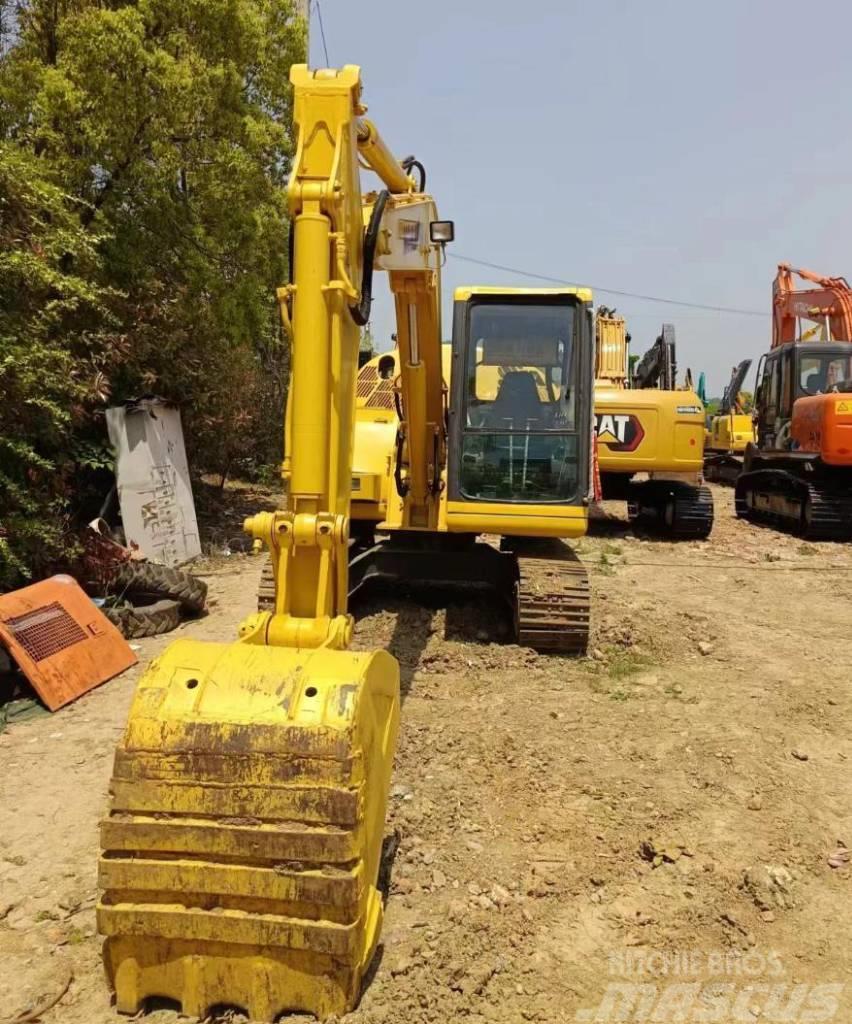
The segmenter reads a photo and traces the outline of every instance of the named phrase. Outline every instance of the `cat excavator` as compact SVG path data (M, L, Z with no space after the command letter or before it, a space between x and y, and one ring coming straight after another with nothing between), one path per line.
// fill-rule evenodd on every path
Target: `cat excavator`
M666 324L652 346L637 363L632 375L628 373L628 335L624 318L614 310L600 306L596 318L595 425L602 494L604 499L627 501L629 519L642 522L673 539L704 539L711 533L714 513L712 494L701 482L704 425L703 406L693 389L677 389L674 326Z
M228 1008L269 1023L288 1011L340 1016L354 1007L380 933L383 906L378 881L386 806L399 717L399 666L387 651L353 652L349 594L372 576L488 583L512 605L519 641L547 650L582 650L588 635L589 596L587 572L563 544L554 556L546 541L583 536L587 526L592 464L593 295L586 289L457 289L448 376L442 368L440 271L453 222L439 220L418 160L396 160L365 113L359 67L313 71L293 66L296 149L287 192L292 230L291 281L278 291L282 320L291 345L291 377L285 425L286 508L249 517L244 529L271 554L272 602L245 620L234 643L177 640L149 666L138 686L114 763L110 807L102 825L97 920L118 1011L133 1014L160 999L201 1020ZM374 269L387 272L395 303L399 349L358 369L359 330L369 319ZM374 515L382 540L370 544L349 505ZM376 173L382 189L362 194L360 167Z
M766 523L814 539L852 539L852 289L844 278L824 276L780 263L773 285L773 320L771 349L759 362L754 413L757 440L745 448L743 471L736 479L735 507L738 517ZM813 287L796 288L795 277Z

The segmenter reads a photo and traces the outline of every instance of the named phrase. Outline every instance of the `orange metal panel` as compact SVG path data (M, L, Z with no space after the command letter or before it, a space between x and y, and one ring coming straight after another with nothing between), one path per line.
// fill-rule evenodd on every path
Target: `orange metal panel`
M70 576L59 575L0 597L0 643L7 648L48 708L54 711L135 664L138 659L121 635Z

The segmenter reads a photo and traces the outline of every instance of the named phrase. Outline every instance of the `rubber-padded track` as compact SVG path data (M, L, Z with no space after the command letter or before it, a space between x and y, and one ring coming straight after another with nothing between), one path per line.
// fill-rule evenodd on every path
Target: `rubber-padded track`
M734 486L743 469L743 456L732 454L706 455L704 465L704 479L710 482Z
M742 475L737 481L735 496L735 510L737 517L768 525L813 540L837 540L844 541L852 539L852 493L827 489L797 478L788 472L765 470ZM765 494L774 494L798 503L799 509L796 514L753 508L748 499L748 495L753 489Z
M712 493L707 486L693 486L685 483L650 480L631 485L631 491L628 503L628 513L630 519L673 539L688 539L699 540L707 538L712 530L714 519L714 507Z
M590 584L586 568L576 559L555 559L531 557L518 555L518 572L516 622L518 644L542 651L569 653L583 653L587 650L590 619Z
M671 530L673 536L679 538L704 539L711 533L714 519L714 509L712 493L708 487L703 486L696 488L688 488L675 496L674 519Z

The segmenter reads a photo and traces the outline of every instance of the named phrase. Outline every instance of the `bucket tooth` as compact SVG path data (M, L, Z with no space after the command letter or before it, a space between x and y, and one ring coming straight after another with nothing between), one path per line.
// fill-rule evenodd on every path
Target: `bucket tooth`
M389 783L399 719L398 666L386 652L296 651L277 648L178 641L153 663L139 684L124 736L116 754L109 812L101 826L99 930L104 937L104 960L120 1012L135 1014L154 996L176 1002L184 1013L203 1018L216 1008L237 1006L256 1021L271 1021L286 1011L310 1012L321 1018L353 1009L381 929L382 905L377 883Z

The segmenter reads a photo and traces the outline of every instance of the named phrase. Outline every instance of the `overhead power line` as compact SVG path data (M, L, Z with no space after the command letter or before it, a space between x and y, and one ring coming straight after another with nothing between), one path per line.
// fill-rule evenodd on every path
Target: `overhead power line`
M606 294L675 306L728 314L766 318L767 314L760 311L680 300L614 289L588 283L584 285L594 291ZM464 255L453 252L447 254L450 258L524 277L558 285L572 285L565 280Z
M330 68L330 64L326 40L322 15L321 11L320 0L315 0L314 6L316 10L325 60L325 66Z

